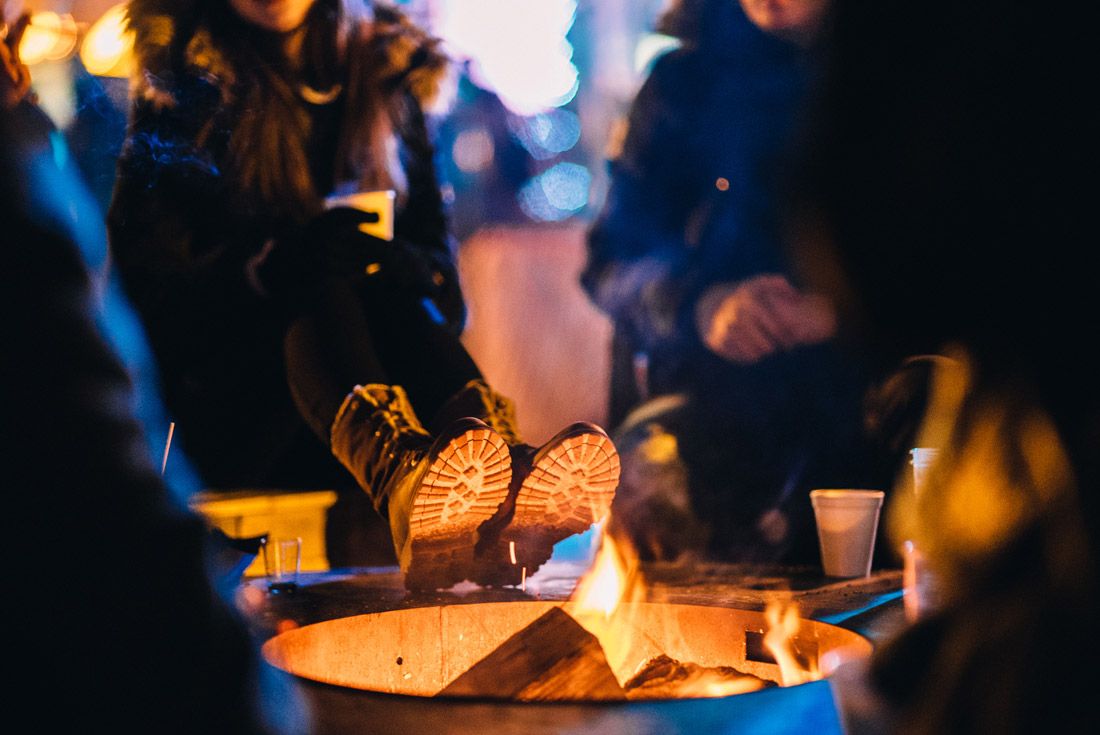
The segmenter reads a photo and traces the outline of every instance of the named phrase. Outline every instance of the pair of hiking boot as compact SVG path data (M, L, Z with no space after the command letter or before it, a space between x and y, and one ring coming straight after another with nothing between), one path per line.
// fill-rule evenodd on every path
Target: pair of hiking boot
M425 427L418 419L402 387L378 384L358 386L346 399L334 421L330 437L333 452L370 496L376 508L388 518L395 548L407 588L414 591L445 589L465 580L485 586L515 585L549 560L555 543L585 530L608 514L619 479L619 458L609 437L600 427L584 422L573 423L537 449L522 442L517 430L513 405L480 379L467 384Z

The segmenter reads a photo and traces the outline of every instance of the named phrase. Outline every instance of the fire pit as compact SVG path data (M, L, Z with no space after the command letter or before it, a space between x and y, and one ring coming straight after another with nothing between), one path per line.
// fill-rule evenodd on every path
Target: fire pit
M623 722L656 717L661 724L650 731L638 721L620 732L679 732L673 721L682 718L692 732L706 711L727 719L745 711L758 723L762 706L791 715L792 700L809 701L793 692L813 688L812 697L823 712L831 713L824 682L708 700L666 700L610 703L596 701L582 692L567 692L555 705L509 701L492 688L456 696L447 692L448 686L553 609L576 613L571 602L528 601L466 604L406 609L341 618L286 631L266 641L262 653L271 664L330 692L362 692L356 707L364 732L384 721L396 727L416 722L423 726L435 718L447 732L510 731L502 722L515 723L518 732L566 732L596 722ZM783 684L783 673L762 642L770 624L762 612L684 604L638 602L624 604L615 612L617 634L612 640L599 633L608 664L621 684L631 677L641 663L660 654L704 667L728 666L775 684ZM789 646L792 654L805 669L816 668L822 657L831 652L869 656L872 644L854 632L816 621L801 619ZM354 725L344 722L330 731L355 732ZM323 710L324 693L315 699L315 710Z
M514 590L459 589L439 593L447 602L392 609L400 575L356 574L328 589L323 584L278 602L278 633L262 646L266 662L297 677L310 705L317 735L414 732L536 735L593 732L603 735L671 735L705 733L843 733L829 682L821 678L838 659L870 656L872 642L853 631L798 615L804 603L818 615L830 611L860 615L897 596L900 572L843 582L822 579L818 572L700 564L642 569L634 553L605 534L592 561L581 566L549 562L536 578ZM361 615L362 605L385 598L391 601ZM341 599L342 611L320 601ZM324 621L293 627L293 621Z

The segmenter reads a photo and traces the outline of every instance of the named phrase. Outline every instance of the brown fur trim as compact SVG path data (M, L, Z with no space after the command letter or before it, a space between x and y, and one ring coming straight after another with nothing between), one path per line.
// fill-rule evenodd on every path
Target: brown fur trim
M189 72L199 75L218 86L227 100L237 76L223 53L214 46L206 29L198 26L203 0L130 0L127 10L127 23L134 36L135 73L131 83L134 95L161 105L175 104L172 92L174 67L183 62ZM389 4L377 2L373 5L373 16L348 13L348 22L363 25L350 33L366 42L349 44L349 51L367 54L373 84L387 96L409 91L427 112L442 112L452 103L457 78L450 60L442 50L442 42L415 24L402 12Z
M449 59L441 55L410 70L406 78L406 85L425 112L439 114L447 111L453 104L457 95L458 77L456 69Z
M190 28L194 26L200 0L129 0L126 10L126 28L133 33L135 65L131 85L132 94L136 97L150 101L157 106L171 106L175 104L171 89L172 57L181 28Z
M186 58L188 68L200 74L209 82L215 85L220 89L223 102L229 103L237 79L237 75L223 53L214 43L208 30L200 27L195 33L187 47Z
M374 3L374 19L369 31L369 38L366 48L376 76L384 92L392 92L402 89L409 91L424 110L439 112L449 106L457 80L451 60L442 50L442 41L415 24L403 13L393 6L382 3Z

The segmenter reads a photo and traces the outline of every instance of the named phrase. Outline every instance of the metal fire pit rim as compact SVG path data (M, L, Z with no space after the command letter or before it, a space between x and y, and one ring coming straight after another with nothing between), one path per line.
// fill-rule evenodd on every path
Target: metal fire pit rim
M286 669L270 659L267 653L274 642L310 629L316 629L335 622L359 618L376 618L382 615L408 613L414 610L437 609L474 605L484 608L521 605L543 607L548 610L555 607L568 609L572 600L499 600L484 602L455 602L346 615L312 623L277 634L263 644L264 659L266 664L293 676L296 681L308 683L312 687L351 694L358 698L388 700L395 698L412 703L431 702L446 704L511 706L516 705L527 707L545 705L560 707L581 707L604 711L609 708L624 707L646 703L655 704L704 700L711 701L738 698L754 694L760 695L773 689L793 689L815 683L813 681L786 687L767 687L763 689L720 697L664 697L648 699L606 700L581 699L541 700L530 701L491 695L460 696L440 694L426 695L367 688L318 679ZM622 603L627 606L647 608L653 607L699 609L762 616L763 610L725 605L651 601ZM811 618L800 618L803 624L810 623L816 632L820 629L834 629L865 643L868 650L873 650L874 643L860 632L838 625ZM829 680L827 675L816 681Z

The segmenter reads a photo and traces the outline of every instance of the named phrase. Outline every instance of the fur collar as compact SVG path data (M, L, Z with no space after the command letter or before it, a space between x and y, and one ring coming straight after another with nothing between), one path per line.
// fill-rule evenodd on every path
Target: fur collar
M202 77L219 89L224 103L232 100L237 76L227 56L213 43L210 30L206 25L208 4L228 0L129 0L127 12L128 26L134 35L134 68L131 80L132 95L160 107L175 107L174 77L181 72ZM439 39L428 34L391 4L363 0L339 0L344 6L348 53L358 54L371 70L371 81L388 96L410 92L427 112L440 112L452 102L455 85L454 71Z

